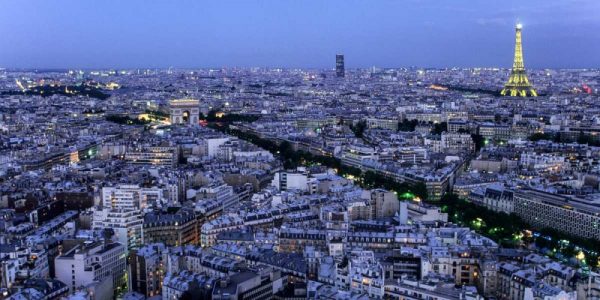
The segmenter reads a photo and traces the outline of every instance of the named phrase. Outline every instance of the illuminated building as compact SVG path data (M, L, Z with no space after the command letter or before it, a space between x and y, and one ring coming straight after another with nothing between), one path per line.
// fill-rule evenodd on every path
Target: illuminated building
M345 75L344 56L341 54L337 54L336 57L336 76L339 77L344 77Z
M522 189L514 192L514 213L535 228L550 228L572 236L577 236L583 238L587 238L600 239L600 208L598 204L598 197L590 195L585 198L577 197L571 197L535 190Z
M126 247L126 251L137 248L143 244L143 224L144 220L141 210L128 210L103 208L105 209L94 210L92 218L92 229L97 230L108 228L112 229L114 233L114 239L122 245Z
M279 238L279 252L297 253L303 251L304 248L308 246L313 247L319 250L326 250L326 234L322 231L313 229L295 228L281 228L278 238Z
M200 111L199 106L199 101L194 99L178 99L176 100L171 100L169 104L170 108L171 124L182 124L197 125L199 120L199 115Z
M396 119L392 118L367 118L366 120L368 128L372 128L387 129L395 131L397 131L398 127L398 122Z
M376 150L370 147L355 145L350 145L342 154L342 162L347 165L354 167L361 168L363 167L363 162L367 160L377 160L377 154Z
M516 35L515 50L513 66L509 79L501 93L504 96L518 96L525 97L529 96L536 97L537 93L529 81L525 70L523 58L521 32L522 28L522 24L516 24Z
M125 155L124 160L131 164L144 165L151 165L174 166L176 165L178 161L179 149L176 147L164 146L166 147L158 146L148 146L146 147L140 147L133 149L129 150Z
M125 184L112 187L103 187L101 192L102 198L102 204L104 208L133 210L144 209L150 206L156 205L158 203L163 200L163 194L161 189L155 188L144 188L137 185L126 185Z
M445 132L441 134L441 148L445 151L449 153L470 152L474 151L475 147L472 138L470 134L454 133L445 133Z
M64 252L55 259L56 275L57 279L66 284L72 292L77 288L86 285L94 281L103 282L106 280L113 281L109 284L115 292L126 283L126 262L125 249L124 245L117 243L89 242L80 242L72 248Z
M147 297L152 297L156 295L160 295L162 290L162 283L165 276L163 260L164 253L166 249L165 245L161 243L154 244L149 244L137 249L130 251L129 260L131 264L131 289L136 292L144 294Z
M379 219L381 218L392 217L399 212L400 208L400 203L397 196L393 192L382 189L371 190L370 200L372 209L372 217Z
M193 211L189 209L184 208L175 213L161 212L148 213L144 216L143 233L145 243L156 243L161 242L168 246L177 246L191 244L197 244L199 239L197 221Z

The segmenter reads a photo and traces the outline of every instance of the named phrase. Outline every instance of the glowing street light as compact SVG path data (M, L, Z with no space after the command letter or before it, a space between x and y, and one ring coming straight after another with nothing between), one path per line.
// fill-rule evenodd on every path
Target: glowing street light
M401 193L400 197L406 199L414 199L415 197L416 196L412 193L410 192L406 192L402 194Z

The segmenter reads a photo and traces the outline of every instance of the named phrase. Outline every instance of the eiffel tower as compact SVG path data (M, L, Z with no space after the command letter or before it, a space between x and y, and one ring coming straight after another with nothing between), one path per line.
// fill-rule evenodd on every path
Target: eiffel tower
M501 93L502 96L510 96L517 97L515 96L528 97L526 96L536 97L537 93L528 79L525 70L523 59L522 44L521 35L522 25L517 23L516 28L516 38L514 59L513 66L509 79Z

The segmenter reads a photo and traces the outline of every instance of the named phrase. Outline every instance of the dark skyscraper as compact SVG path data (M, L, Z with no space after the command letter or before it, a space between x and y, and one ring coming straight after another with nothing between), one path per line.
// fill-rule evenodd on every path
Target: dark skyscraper
M336 57L336 76L339 77L343 77L345 76L344 57L342 54L337 54Z

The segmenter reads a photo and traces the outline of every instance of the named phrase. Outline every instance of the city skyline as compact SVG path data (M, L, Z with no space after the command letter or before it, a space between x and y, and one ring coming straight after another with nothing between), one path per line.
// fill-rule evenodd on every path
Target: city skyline
M451 0L358 1L322 0L140 1L0 0L0 300L265 300L427 300L599 300L600 296L600 20L599 0Z
M310 1L299 4L287 1L229 2L224 4L184 2L174 5L131 1L124 4L110 1L95 5L70 1L47 3L38 0L24 3L8 0L0 14L0 33L4 38L5 47L0 47L0 68L163 68L258 67L308 68L333 68L332 58L338 53L344 54L347 68L384 67L493 67L510 68L512 59L513 26L522 21L524 28L527 68L596 68L600 66L600 57L594 54L600 52L600 21L593 17L600 11L600 2L588 0L547 2L542 1L490 3L483 1L457 1L452 5L426 1L410 1L399 3L384 1L372 3L330 1L326 2Z

